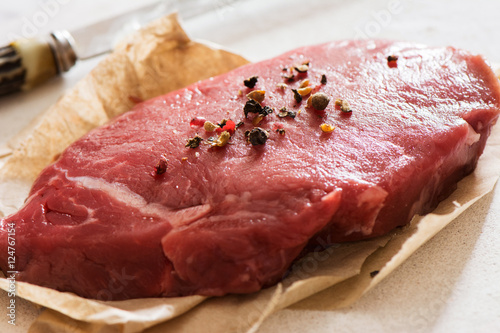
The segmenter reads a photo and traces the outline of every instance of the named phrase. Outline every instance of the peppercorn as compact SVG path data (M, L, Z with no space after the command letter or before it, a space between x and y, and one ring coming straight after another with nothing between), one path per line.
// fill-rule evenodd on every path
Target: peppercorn
M324 110L328 106L330 99L325 93L320 92L313 94L310 98L310 106L317 110ZM309 105L309 101L308 99L308 103Z
M295 118L297 114L295 111L290 111L285 108L287 107L282 107L284 108L281 108L278 114L278 117L283 118L289 116L287 117Z
M231 134L227 131L223 131L219 136L215 142L215 145L219 147L221 147L225 146L228 142L231 136Z
M311 93L312 89L311 87L303 87L305 88L300 88L296 91L302 96L306 96Z
M260 103L264 100L265 96L265 91L263 90L254 90L247 94L247 98L254 100Z
M301 64L303 65L295 66L294 68L297 72L302 73L306 73L308 70L309 69L308 64Z
M235 131L236 127L236 124L230 119L225 119L219 124L219 128L216 129L216 132L220 134L221 133L225 131L228 131L230 135L233 135Z
M190 122L190 127L195 128L193 127L198 127L203 126L206 121L206 119L202 117L194 117Z
M192 138L188 139L186 144L185 147L188 147L193 149L198 147L201 142L202 140L203 142L203 138L202 138L197 134Z
M266 106L258 113L261 115L266 116L270 114L271 113L273 113L273 109L268 106Z
M258 80L258 76L253 76L249 78L244 80L244 85L249 88L254 88Z
M388 65L390 68L394 68L398 66L397 65L398 56L394 55L389 55L387 58Z
M255 127L256 126L263 120L265 116L261 114L258 115L252 119L252 123Z
M264 145L267 140L269 135L268 132L263 129L259 127L256 127L250 131L245 131L245 135L247 138L247 142L248 142L255 146L256 145Z
M300 83L299 88L304 88L309 86L310 82L310 80L309 79L305 79Z
M278 83L277 85L277 89L278 88L282 90L285 90L288 86L287 84L283 83Z
M327 83L327 78L325 74L322 74L321 79L321 81L320 81L322 85L326 85Z
M168 161L165 156L162 156L161 158L155 167L155 174L158 175L164 174L167 170L168 166Z
M287 68L286 72L282 73L281 76L289 82L292 82L294 80L295 76L294 72L293 71L293 70L288 71L288 69Z
M392 61L396 61L398 60L398 56L394 55L389 55L387 58L387 60L388 62Z
M346 100L340 99L336 99L335 104L341 111L345 113L349 113L353 111L352 110L349 104Z
M294 95L294 98L298 104L299 103L303 100L301 99L303 99L301 94L295 89L292 89L292 91Z
M336 128L330 124L324 123L320 125L320 129L324 132L327 133L331 133Z
M203 126L205 130L205 131L210 132L211 132L215 131L218 127L218 126L209 121L205 121L204 125Z
M256 101L252 99L251 99L247 101L244 107L244 111L245 117L246 119L248 115L248 113L260 113L262 110L262 106Z

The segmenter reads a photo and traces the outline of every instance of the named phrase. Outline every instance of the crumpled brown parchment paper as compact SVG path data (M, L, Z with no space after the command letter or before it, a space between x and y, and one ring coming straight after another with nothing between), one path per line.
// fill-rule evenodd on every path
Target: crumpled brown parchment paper
M91 300L22 282L16 284L17 297L21 297L46 308L29 329L31 333L68 332L255 332L266 317L284 307L307 308L309 304L323 304L330 309L340 308L351 304L395 269L420 247L471 205L492 190L500 174L500 129L495 127L475 172L460 182L456 191L431 214L415 218L410 225L383 237L371 240L333 246L324 251L313 253L296 262L290 275L276 286L248 295L233 295L211 298L196 296L173 298L140 299L108 302ZM11 214L22 204L31 184L42 168L48 164L68 145L90 130L104 123L109 119L132 108L134 98L146 99L180 88L198 80L222 73L246 63L244 58L218 48L190 41L173 14L151 24L122 43L87 76L65 95L16 140L17 144L8 155L0 160L0 214ZM0 288L8 290L8 281L1 278Z

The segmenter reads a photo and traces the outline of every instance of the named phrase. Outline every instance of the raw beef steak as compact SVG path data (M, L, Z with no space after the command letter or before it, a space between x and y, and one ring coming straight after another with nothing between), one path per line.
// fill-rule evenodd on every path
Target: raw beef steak
M343 41L298 49L273 59L245 66L231 72L142 103L105 126L91 132L66 149L58 161L44 170L36 181L26 202L19 212L2 220L0 235L0 266L4 272L10 271L7 259L8 231L15 226L17 279L92 298L107 299L189 295L218 295L253 292L279 281L305 246L319 238L332 242L353 241L381 235L410 221L413 215L426 213L453 190L456 182L473 170L499 113L499 82L481 57L451 48L429 48L421 45L380 41Z

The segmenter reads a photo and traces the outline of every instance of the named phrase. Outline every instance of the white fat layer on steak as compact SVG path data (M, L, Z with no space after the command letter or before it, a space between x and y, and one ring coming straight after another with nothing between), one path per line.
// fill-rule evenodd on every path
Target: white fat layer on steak
M466 144L467 144L470 146L479 141L480 137L480 134L476 132L472 126L470 125L468 125L468 135L466 140Z
M353 229L349 232L345 234L348 235L354 232L360 232L366 235L371 233L375 223L375 221L380 211L384 206L385 199L388 195L388 192L379 186L372 186L364 191L357 195L357 208L363 207L368 209L371 213L368 217L365 225L353 227Z
M190 224L208 214L211 210L210 204L205 204L174 210L157 203L148 203L146 199L140 195L130 190L126 185L119 183L111 183L99 178L84 176L74 177L68 176L67 171L61 168L57 168L66 175L64 176L69 180L80 186L88 189L101 191L105 193L110 197L140 211L143 216L149 216L167 220L171 225L175 228Z

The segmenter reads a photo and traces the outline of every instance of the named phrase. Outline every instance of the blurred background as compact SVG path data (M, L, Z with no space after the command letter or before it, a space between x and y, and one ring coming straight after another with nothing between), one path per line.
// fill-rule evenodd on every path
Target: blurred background
M162 1L167 8L180 11L185 29L191 37L217 43L254 61L271 57L299 46L340 39L379 38L413 41L436 46L454 46L484 55L491 63L500 63L500 2L489 0L330 0L275 0L187 0L183 1ZM259 332L451 332L500 332L500 226L500 194L497 190L476 204L416 253L395 272L353 306L341 311L322 309L283 310L266 321ZM155 1L122 0L19 0L0 2L0 44L5 44L17 38L44 35L55 29L75 29ZM0 152L11 138L86 74L101 60L103 56L80 62L71 71L35 90L0 99ZM27 302L18 300L17 327L9 326L0 310L0 332L27 332L29 324L40 310ZM7 300L3 291L0 295L0 309Z
M301 45L336 39L355 38L385 38L416 41L436 45L451 45L469 49L482 54L493 60L499 56L500 45L498 41L500 6L499 1L483 0L440 0L436 1L428 0L289 0L285 1L273 0L163 0L164 4L173 9L190 7L191 15L198 15L196 22L188 22L186 28L194 37L207 39L234 49L255 60ZM28 37L49 32L54 29L73 29L137 7L155 1L149 0L22 0L18 1L3 1L0 5L0 44L21 36ZM273 45L272 50L267 50L261 46Z

